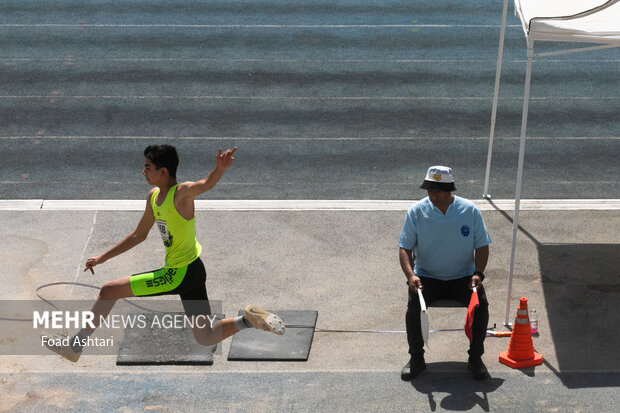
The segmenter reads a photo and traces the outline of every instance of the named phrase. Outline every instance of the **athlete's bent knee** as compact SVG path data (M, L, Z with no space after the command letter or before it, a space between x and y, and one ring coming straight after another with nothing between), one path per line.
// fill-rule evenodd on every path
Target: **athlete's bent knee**
M104 300L116 300L120 297L117 296L117 286L111 283L106 283L101 287L99 295L99 299Z

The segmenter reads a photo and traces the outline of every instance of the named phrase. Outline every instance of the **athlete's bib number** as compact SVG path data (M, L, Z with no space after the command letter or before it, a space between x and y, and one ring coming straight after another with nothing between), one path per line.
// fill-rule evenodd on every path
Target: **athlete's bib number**
M166 221L158 220L156 220L157 225L159 229L161 236L164 241L169 241L170 239L170 234L169 234Z

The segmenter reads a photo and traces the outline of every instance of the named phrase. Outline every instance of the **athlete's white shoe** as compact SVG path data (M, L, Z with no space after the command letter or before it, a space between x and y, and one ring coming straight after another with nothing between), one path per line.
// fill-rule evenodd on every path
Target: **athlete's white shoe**
M285 326L280 317L275 314L266 311L256 306L246 306L244 319L254 328L271 332L279 335L283 335L285 331Z
M77 362L79 359L82 353L81 351L77 352L74 351L71 345L55 344L51 343L58 343L63 340L67 340L67 336L57 335L52 340L48 340L44 342L45 346L52 351L73 362Z

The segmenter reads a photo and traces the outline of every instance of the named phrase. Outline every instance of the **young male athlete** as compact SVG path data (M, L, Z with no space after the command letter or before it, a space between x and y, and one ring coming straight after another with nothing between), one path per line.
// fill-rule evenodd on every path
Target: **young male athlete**
M215 168L200 181L177 183L176 172L179 161L176 149L169 145L150 145L144 151L145 161L143 173L148 184L155 186L148 194L145 211L135 230L119 243L103 254L87 259L85 271L89 270L94 274L94 267L129 250L145 240L152 226L156 223L162 238L166 251L164 267L158 270L124 277L104 284L92 309L94 316L93 326L97 327L101 319L107 316L118 299L136 296L150 296L176 294L180 295L187 317L210 316L210 308L205 285L206 275L204 265L199 257L202 249L195 236L195 214L194 199L199 195L213 188L232 163L237 147L224 151L218 149ZM213 345L245 328L252 327L282 335L286 329L280 318L255 306L247 306L243 317L229 318L213 323L193 323L193 333L198 343L207 346ZM82 353L82 345L95 330L87 327L82 329L69 340L69 345L45 344L49 349L76 363Z

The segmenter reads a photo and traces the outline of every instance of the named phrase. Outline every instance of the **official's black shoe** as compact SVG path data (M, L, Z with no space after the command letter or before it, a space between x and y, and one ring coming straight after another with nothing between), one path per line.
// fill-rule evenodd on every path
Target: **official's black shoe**
M418 359L410 358L409 362L404 366L401 372L401 379L405 381L409 381L416 377L422 370L425 370L426 366L424 358Z
M467 365L468 369L472 372L474 379L479 380L484 380L488 378L488 371L481 358L482 357L469 357Z

